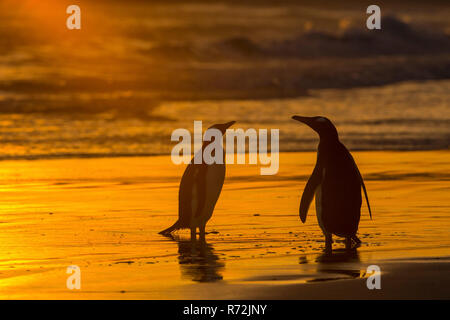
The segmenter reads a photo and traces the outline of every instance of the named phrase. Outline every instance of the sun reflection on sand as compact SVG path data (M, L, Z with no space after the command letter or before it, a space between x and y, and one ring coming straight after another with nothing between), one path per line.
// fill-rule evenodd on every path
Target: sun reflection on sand
M301 225L298 216L298 203L301 192L315 160L315 153L282 153L279 176L260 177L258 166L228 166L224 189L207 229L207 245L183 240L188 232L178 232L179 238L169 239L156 234L177 216L178 182L185 167L172 165L168 156L158 157L20 161L3 161L0 170L2 189L0 236L1 249L0 270L3 297L84 297L161 298L182 295L190 284L217 283L296 283L314 279L353 278L371 260L448 255L450 249L448 208L445 204L448 192L449 152L354 152L354 156L364 176L373 208L373 221L368 218L367 209L363 204L359 235L363 243L354 256L339 252L345 245L337 241L334 245L336 256L322 256L323 238L314 216L314 206L306 225ZM79 265L82 273L82 291L69 293L65 287L65 268L71 264ZM50 288L44 296L45 287ZM389 171L384 170L389 162Z

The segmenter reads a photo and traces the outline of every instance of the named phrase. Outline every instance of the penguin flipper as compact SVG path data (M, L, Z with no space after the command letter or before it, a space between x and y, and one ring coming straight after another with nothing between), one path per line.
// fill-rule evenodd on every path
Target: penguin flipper
M365 185L362 177L360 173L361 184L365 195L366 202L368 207L370 218L372 221L372 215L370 206L368 197ZM359 173L359 170L358 171Z
M351 159L352 159L357 172L359 176L361 185L364 192L365 197L369 212L370 219L372 220L372 215L370 206L367 191L364 182L364 181L357 165L354 159L350 154Z
M205 206L206 198L206 171L208 170L208 166L205 163L201 164L197 182L197 191L198 203L196 212L193 213L195 218L196 217L200 217L202 213Z
M197 170L197 166L191 161L184 173L180 184L179 195L179 223L181 227L185 228L189 227L190 222L193 214L192 201Z
M193 159L186 169L180 184L179 199L179 228L190 228L192 219L202 214L202 212L205 205L206 193L206 174L207 166L205 163L195 164Z
M305 223L307 215L308 210L313 199L316 191L318 187L322 181L322 171L320 166L317 163L306 185L301 199L299 211L299 215L302 222Z

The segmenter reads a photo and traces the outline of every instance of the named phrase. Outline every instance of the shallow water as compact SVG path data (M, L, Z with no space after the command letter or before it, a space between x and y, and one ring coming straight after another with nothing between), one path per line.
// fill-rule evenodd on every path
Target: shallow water
M355 254L347 255L338 252L345 244L335 241L336 256L331 257L321 256L324 242L312 207L304 226L298 218L299 198L315 160L315 153L282 153L280 171L276 176L259 176L259 166L229 165L225 185L213 216L208 225L207 245L190 245L187 231L178 232L174 240L156 234L176 220L178 185L184 166L173 166L169 157L82 159L24 161L3 161L0 170L2 198L0 228L0 294L2 298L82 298L184 298L209 295L207 284L255 286L261 284L282 284L312 282L345 278L364 277L364 271L370 260L448 256L450 252L448 194L450 186L449 152L428 151L424 152L355 152L354 156L366 181L374 219L369 219L367 209L363 203L359 235L363 243ZM66 289L66 267L73 264L78 265L82 273L82 290L77 293Z
M324 90L312 91L311 96L301 98L273 100L235 100L163 103L154 109L151 117L139 117L108 112L86 116L73 114L59 115L29 113L11 114L0 114L0 159L27 159L61 157L80 157L132 155L169 154L174 144L170 139L172 131L178 128L185 128L193 132L193 120L202 120L204 130L214 123L236 120L235 128L280 129L280 151L315 150L317 143L317 136L311 129L291 119L292 115L297 114L306 116L325 115L336 124L342 141L352 150L415 150L448 149L450 138L450 120L449 115L450 81L429 81L427 82L409 82L379 87L345 90Z

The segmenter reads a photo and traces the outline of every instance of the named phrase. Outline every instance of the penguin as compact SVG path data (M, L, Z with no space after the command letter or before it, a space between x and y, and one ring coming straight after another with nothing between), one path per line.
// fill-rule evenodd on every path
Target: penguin
M212 215L217 201L221 192L225 177L225 154L222 148L223 159L222 163L218 163L206 164L202 156L202 163L196 165L194 162L195 156L191 161L184 173L181 180L179 190L179 218L172 226L160 232L163 235L167 235L176 230L187 228L191 229L191 240L196 240L196 229L199 228L200 239L205 240L205 228L206 224ZM225 123L212 125L209 129L218 129L224 135L227 129L235 123L235 121ZM212 141L205 141L202 146L202 149L197 152L202 152Z
M371 210L364 181L352 156L345 146L340 142L337 130L330 120L321 116L309 117L293 116L292 119L302 122L318 133L320 139L315 167L305 187L300 203L299 213L301 221L305 223L308 210L314 196L316 204L316 213L319 225L325 237L325 252L332 252L332 235L344 237L346 249L350 250L352 246L352 239L358 246L361 242L356 234L358 229L360 218L360 212L362 201L361 186L364 192L371 220L372 218Z

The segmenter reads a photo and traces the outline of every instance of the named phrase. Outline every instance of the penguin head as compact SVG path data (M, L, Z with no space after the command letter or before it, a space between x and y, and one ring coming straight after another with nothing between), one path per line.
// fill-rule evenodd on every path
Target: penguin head
M226 130L230 127L236 122L234 121L229 122L220 124L215 124L207 129L217 129L221 131L223 135L224 133L225 135Z
M311 117L293 116L292 119L302 122L310 127L319 134L320 138L338 138L337 130L333 124L328 118L320 116Z

